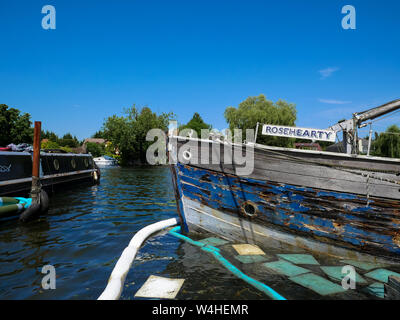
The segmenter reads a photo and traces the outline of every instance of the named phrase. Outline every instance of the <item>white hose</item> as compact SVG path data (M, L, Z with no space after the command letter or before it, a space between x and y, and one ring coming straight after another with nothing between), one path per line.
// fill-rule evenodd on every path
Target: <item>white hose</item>
M112 272L107 285L105 289L98 299L99 300L118 300L122 292L126 276L130 269L132 263L143 242L152 234L165 228L177 225L179 223L175 217L170 219L164 220L150 225L143 228L135 234L135 235L131 240L127 248L125 248L121 256L117 262Z

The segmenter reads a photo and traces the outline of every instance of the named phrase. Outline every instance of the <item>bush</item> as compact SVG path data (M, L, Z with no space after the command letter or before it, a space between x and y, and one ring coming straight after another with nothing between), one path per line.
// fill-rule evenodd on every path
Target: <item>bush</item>
M42 141L41 144L41 149L60 149L60 147L58 143L53 141L47 140L49 141Z

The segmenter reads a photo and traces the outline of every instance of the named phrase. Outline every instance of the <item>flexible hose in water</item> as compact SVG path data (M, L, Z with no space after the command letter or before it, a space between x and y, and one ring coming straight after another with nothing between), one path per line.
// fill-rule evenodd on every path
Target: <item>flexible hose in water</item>
M285 298L268 286L250 277L245 274L240 270L233 265L218 252L221 251L217 248L191 239L179 233L180 227L178 226L170 231L171 234L181 239L199 247L203 250L212 254L219 262L236 276L240 278L254 287L259 290L263 292L271 298L275 300L286 300Z
M173 219L164 220L150 225L143 228L138 232L135 235L131 240L127 248L126 247L116 264L112 272L107 285L105 289L98 299L99 300L118 300L122 292L126 276L139 249L144 241L152 234L161 230L165 228L174 226L178 224L177 218L171 218Z
M123 252L116 264L112 272L107 285L103 293L99 296L98 300L118 300L122 292L126 276L134 260L139 249L144 241L152 234L168 227L176 226L178 222L176 218L165 220L150 225L137 232L130 242L128 246ZM274 300L287 300L268 286L248 276L233 265L220 254L218 248L193 240L186 236L180 234L180 227L178 226L168 232L174 236L199 247L203 250L212 254L219 262L236 276L242 279L254 287L263 292Z

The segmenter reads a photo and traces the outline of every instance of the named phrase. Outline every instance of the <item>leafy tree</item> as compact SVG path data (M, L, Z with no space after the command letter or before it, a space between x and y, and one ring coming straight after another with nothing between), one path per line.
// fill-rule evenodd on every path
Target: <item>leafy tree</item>
M59 149L60 147L58 143L50 140L46 140L48 141L42 141L41 144L41 149Z
M92 135L92 138L98 138L105 139L105 135L104 131L100 130L96 132L94 132L96 133Z
M119 117L115 115L108 118L103 125L103 129L106 139L112 143L113 147L119 150L123 164L127 164L135 162L145 163L146 159L146 150L153 142L146 141L146 136L149 130L157 128L167 132L169 120L173 117L173 113L163 113L160 115L153 113L149 107L144 107L139 109L134 105L125 111L125 116Z
M185 125L183 125L179 127L179 131L183 130L184 129L192 129L197 132L197 137L201 138L201 130L204 129L211 130L212 128L212 126L208 124L206 124L198 113L196 111L193 116L191 120Z
M93 157L99 157L105 154L105 149L104 145L96 143L91 142L87 142L86 147L87 151L92 154Z
M389 127L384 133L379 134L375 133L375 139L372 146L373 152L374 155L379 156L395 158L400 158L400 129L397 125L393 125Z
M0 104L0 146L5 146L11 143L17 144L24 143L33 143L33 130L31 126L30 114L26 113L21 114L19 110L14 108L10 108L4 104Z
M58 143L63 147L76 148L79 146L79 142L75 135L74 138L70 133L66 133L62 138L58 140Z
M56 144L59 140L59 138L57 134L51 131L49 131L45 130L47 131L42 131L41 134L41 139L48 139L49 141L56 142Z
M228 123L231 130L237 129L241 129L243 134L243 139L245 139L246 134L245 129L256 129L257 123L264 124L270 124L290 126L295 126L296 116L297 114L295 105L282 100L279 100L275 103L269 100L262 94L258 96L249 97L239 104L238 108L232 107L228 107L225 111L224 116ZM257 142L269 145L287 147L292 147L294 139L291 139L283 137L267 136L261 134L261 125L258 132Z

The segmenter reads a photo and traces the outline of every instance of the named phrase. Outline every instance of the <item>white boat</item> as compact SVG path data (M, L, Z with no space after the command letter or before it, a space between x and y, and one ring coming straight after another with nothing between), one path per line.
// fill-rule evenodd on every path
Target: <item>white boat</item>
M103 167L116 166L118 165L117 160L109 156L105 156L107 155L99 157L93 159L97 166L99 167Z

